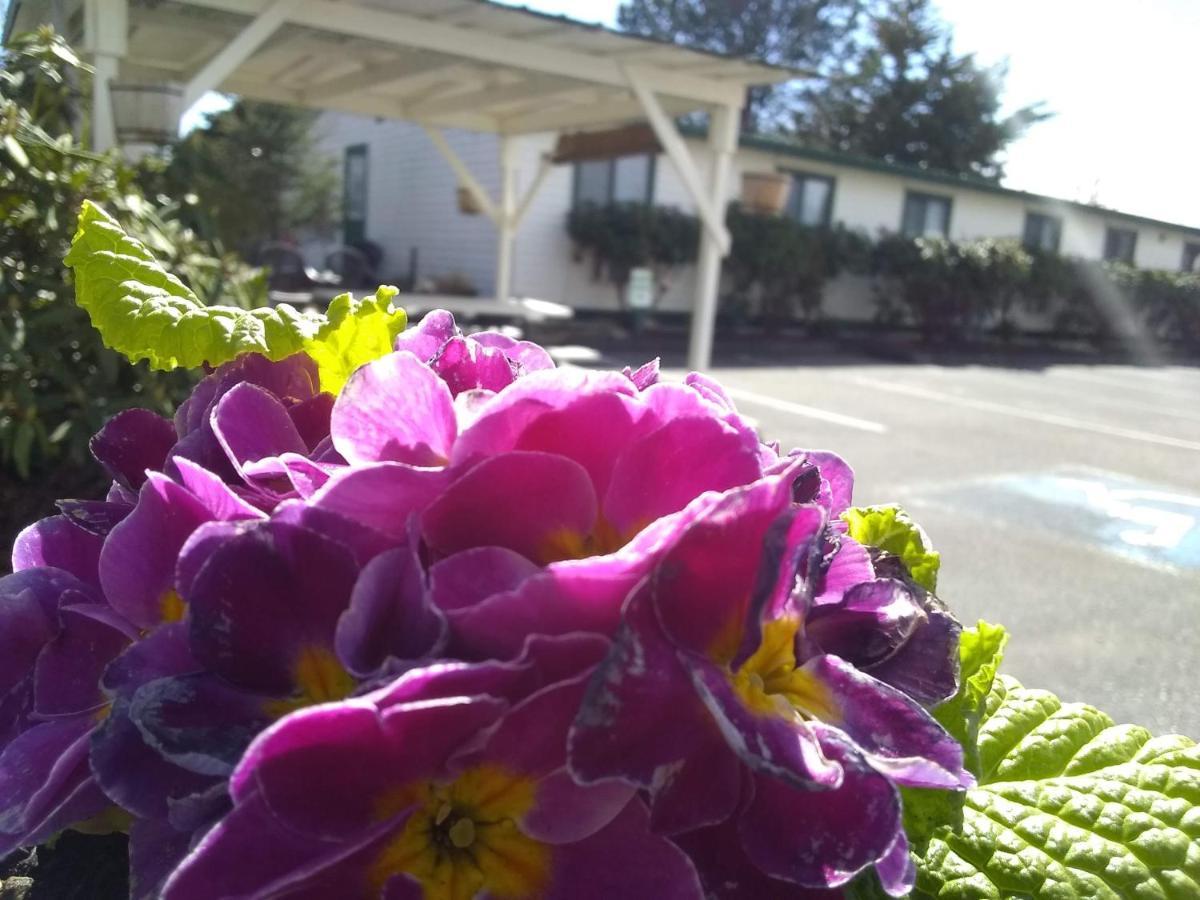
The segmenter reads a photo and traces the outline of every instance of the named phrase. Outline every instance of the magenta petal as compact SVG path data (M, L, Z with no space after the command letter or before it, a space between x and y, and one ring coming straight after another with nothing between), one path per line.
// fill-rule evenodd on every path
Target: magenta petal
M354 674L365 677L379 668L389 659L414 660L433 654L445 642L446 622L440 613L430 605L420 561L413 547L401 547L386 552L375 558L362 570L352 592L349 606L339 619L336 630L335 645L338 656Z
M431 360L448 340L461 334L451 313L445 310L432 310L422 317L420 321L411 327L407 328L396 337L393 345L395 351L408 351L424 362Z
M748 447L739 435L716 419L686 418L673 420L631 444L617 459L603 504L605 516L621 535L631 535L654 520L682 509L704 491L722 491L751 482L760 475L756 450Z
M211 513L191 492L162 475L153 472L140 491L137 505L133 512L115 528L104 544L99 563L100 582L111 605L136 626L151 628L161 620L164 596L174 588L175 560L186 539L198 526L212 518Z
M474 548L457 553L436 562L429 570L429 587L432 603L441 610L448 611L471 608L495 594L515 589L527 579L541 570L537 565L518 553L504 548L487 546Z
M838 544L833 556L817 583L812 605L817 606L839 602L847 590L862 582L874 580L876 574L867 548L847 536L843 535L837 538Z
M661 559L654 576L654 604L665 633L677 646L727 662L732 660L741 644L752 593L757 582L762 547L773 521L790 506L790 484L786 473L727 492L690 523L673 548Z
M908 696L860 671L836 656L824 655L806 662L802 669L823 685L840 714L840 720L828 722L850 736L874 767L898 783L907 786L951 789L974 786L973 778L963 769L963 748L930 715Z
M675 835L724 821L734 814L742 797L744 768L740 760L724 741L710 739L697 746L678 765L660 768L650 788L651 828L658 834Z
M63 629L42 651L38 658L35 673L35 713L44 718L92 712L101 708L106 701L100 689L100 679L106 667L128 644L130 639L125 633L77 608L65 606L58 611ZM68 603L72 595L68 593L63 598Z
M310 497L309 502L313 507L329 511L389 536L407 540L409 516L422 511L442 493L448 477L442 469L418 468L399 463L378 463L340 470Z
M890 896L899 898L908 897L916 881L916 868L915 863L909 851L909 845L905 832L901 829L897 834L894 845L876 864L875 868L884 891Z
M843 773L837 762L826 757L810 724L797 717L755 712L743 703L734 690L726 673L719 668L703 661L691 660L693 678L702 697L732 749L753 769L803 790L837 787L842 781Z
M639 391L643 390L658 382L660 375L660 358L655 358L634 370L627 366L623 369L623 373L632 381Z
M317 462L299 454L293 453L285 453L279 456L246 463L242 466L244 475L251 480L266 480L284 478L289 480L294 491L302 498L308 499L329 480L330 476L342 467L333 464Z
M266 514L239 496L224 482L218 476L188 459L176 459L176 466L180 481L210 513L213 518L222 521L233 521L266 518Z
M583 546L597 519L597 500L590 480L584 468L567 458L544 453L509 452L484 461L456 480L426 509L422 517L422 531L432 550L444 555L480 546L503 546L539 563L573 556L572 549ZM521 516L504 512L521 509Z
M240 802L233 811L209 831L168 878L160 900L211 900L215 897L248 899L284 896L298 900L318 900L323 897L335 897L331 890L351 890L347 897L355 897L353 882L343 878L337 887L330 886L325 877L330 870L397 825L389 821L358 836L354 842L331 841L296 832L279 821L259 795L252 795Z
M0 696L6 695L26 683L42 650L58 633L61 627L57 612L61 596L86 586L67 572L51 568L33 568L0 578Z
M837 454L827 451L806 451L805 456L806 461L817 467L823 482L820 501L830 515L831 520L835 519L851 505L853 493L854 477L853 470L845 460Z
M0 856L18 847L40 843L64 828L102 812L110 803L96 785L88 766L88 739L94 723L88 716L61 718L35 725L11 741L0 755Z
M760 898L774 900L844 900L845 894L841 889L825 889L807 888L770 877L757 868L747 857L740 840L735 820L717 826L701 829L676 836L672 839L686 852L696 865L707 897L717 900L756 900Z
M333 394L324 392L288 407L288 414L307 449L311 452L329 436L332 409L335 399Z
M349 463L395 461L420 466L441 465L448 458L457 433L457 423L451 394L445 384L427 365L410 353L402 351L393 353L362 366L352 375L335 402L331 418L331 434L334 445Z
M40 567L52 567L64 570L91 584L100 585L99 564L104 538L77 526L67 515L57 515L42 519L28 526L20 532L13 546L12 567L14 572Z
M512 590L495 594L472 606L451 610L446 613L451 635L451 650L465 658L507 658L517 653L529 635L563 635L574 632L614 633L619 623L622 604L642 574L636 563L610 556L595 560L557 563L530 577Z
M704 897L694 867L686 855L673 844L649 831L647 814L641 803L635 799L603 829L586 839L554 848L552 879L545 896L557 900L611 900L618 897L624 900L700 900Z
M577 783L564 767L539 780L534 808L523 818L521 825L522 831L536 840L551 844L566 844L587 838L608 824L632 800L636 789L627 783L615 780L584 786Z
M172 422L147 409L130 409L116 413L88 443L93 455L117 482L133 491L138 490L145 479L146 470L162 470L168 452L178 439Z
M212 414L212 429L235 469L242 475L244 464L290 452L305 454L308 449L282 402L267 390L252 384L243 383L228 391L217 404Z
M517 364L520 375L526 375L535 371L555 368L555 362L548 352L537 344L529 341L517 340L499 332L484 331L471 335L470 339L481 346L498 350L507 358Z
M336 621L347 607L358 569L346 548L310 530L277 522L267 522L224 540L209 556L193 580L185 598L189 605L190 639L193 655L209 670L248 690L285 696L293 691L295 654L309 647L332 648Z
M889 780L872 769L845 740L823 731L821 739L824 751L846 772L841 787L831 790L805 790L763 774L756 776L754 795L738 823L746 856L766 874L812 888L829 888L844 885L860 871L880 859L893 847L897 833L901 830L899 793Z

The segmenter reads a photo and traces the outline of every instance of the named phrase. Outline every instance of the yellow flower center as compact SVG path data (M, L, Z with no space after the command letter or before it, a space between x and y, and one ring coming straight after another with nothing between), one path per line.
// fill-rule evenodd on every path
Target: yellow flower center
M159 600L160 616L163 623L172 623L182 621L186 611L186 603L176 590L169 589L161 595Z
M841 718L837 704L824 684L803 668L797 668L795 654L795 639L800 624L798 618L786 617L764 624L761 644L731 677L734 688L747 707L759 714L778 715L788 718L813 718L835 723Z
M602 516L597 522L590 533L584 534L567 528L563 528L551 533L541 545L537 562L544 565L558 561L582 559L609 554L621 549L630 539L621 534Z
M298 689L291 697L267 702L264 707L269 715L279 718L292 712L309 706L343 699L351 694L356 686L355 679L345 669L330 648L318 645L307 645L301 649L293 663L293 680Z
M540 896L549 877L549 848L522 833L516 821L532 807L536 788L533 781L494 766L481 766L468 770L448 784L425 782L382 798L377 811L382 819L412 805L416 807L401 830L380 852L367 873L371 895L379 894L390 877L404 872L420 883L426 900L468 900L481 892L505 900Z

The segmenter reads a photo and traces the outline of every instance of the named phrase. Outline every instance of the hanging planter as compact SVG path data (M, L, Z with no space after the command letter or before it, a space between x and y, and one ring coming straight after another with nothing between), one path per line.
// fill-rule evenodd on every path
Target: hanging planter
M741 205L746 211L767 215L779 215L786 208L791 180L789 176L779 173L746 172L742 177Z
M473 216L481 214L483 210L479 204L474 194L467 188L463 186L459 186L456 190L457 202L458 208L460 213Z
M110 87L117 139L122 145L135 144L165 145L175 139L182 110L182 86L171 83L144 84L140 83L112 83Z

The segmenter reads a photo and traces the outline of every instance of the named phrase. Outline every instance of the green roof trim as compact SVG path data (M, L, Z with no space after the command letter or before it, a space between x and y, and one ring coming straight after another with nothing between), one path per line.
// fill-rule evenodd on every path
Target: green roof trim
M1083 202L1067 200L1006 187L997 183L977 176L956 174L936 169L894 162L828 149L809 146L789 137L743 133L739 139L739 145L744 148L865 170L887 175L897 176L958 189L972 190L1020 199L1027 202L1071 207L1110 218L1160 228L1167 228L1193 235L1200 235L1200 228L1137 215ZM703 135L705 128L685 130L697 136Z

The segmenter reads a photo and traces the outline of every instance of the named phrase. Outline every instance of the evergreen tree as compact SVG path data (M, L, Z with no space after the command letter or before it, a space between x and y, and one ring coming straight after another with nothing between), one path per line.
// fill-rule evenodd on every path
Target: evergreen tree
M618 11L618 25L625 31L694 48L740 57L749 57L805 71L819 78L821 73L833 67L853 33L863 0L627 0ZM797 84L751 88L743 114L742 129L753 131L779 130L790 122L798 88Z
M796 132L832 148L892 161L999 179L1003 173L1000 156L1005 147L1033 124L1049 117L1040 104L1025 107L1004 118L1000 114L1004 67L982 67L971 56L954 54L949 31L928 0L885 0L869 16L856 49L839 73L820 83L807 85L795 115Z

